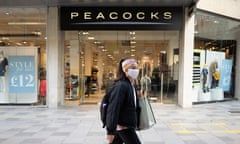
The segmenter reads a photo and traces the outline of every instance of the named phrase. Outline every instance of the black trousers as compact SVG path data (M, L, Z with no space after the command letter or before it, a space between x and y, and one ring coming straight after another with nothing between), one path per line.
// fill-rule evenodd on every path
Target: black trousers
M119 131L116 132L113 142L110 144L124 144L122 143L127 144L141 144L140 140L139 139L135 130L136 129L130 128L128 129L126 129Z

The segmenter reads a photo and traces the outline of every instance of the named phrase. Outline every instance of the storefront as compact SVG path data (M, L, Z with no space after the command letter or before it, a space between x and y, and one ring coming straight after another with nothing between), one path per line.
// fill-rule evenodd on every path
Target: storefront
M221 21L227 25L227 29L222 32L223 28L210 27L209 22L219 20L218 17L207 12L198 10L194 14L196 1L187 1L181 2L173 0L169 2L157 3L151 1L147 5L139 3L136 5L125 4L121 7L115 6L118 2L114 4L110 4L105 1L90 7L89 3L79 2L79 5L71 4L61 3L59 8L49 1L50 5L42 4L42 8L36 8L37 3L28 6L32 8L26 8L26 4L20 3L25 8L0 8L2 16L1 21L7 23L7 27L0 28L1 36L1 45L5 55L10 61L8 68L13 63L21 63L21 59L31 61L26 57L31 57L34 64L32 71L28 72L28 68L18 72L15 72L16 78L10 72L6 76L5 86L7 86L7 91L0 101L5 104L45 104L49 107L54 108L60 105L91 103L98 103L107 88L108 81L115 76L116 66L121 58L132 57L138 60L141 72L139 79L139 84L148 91L149 98L154 102L165 103L171 103L179 105L183 107L191 107L192 103L216 101L221 101L227 98L237 98L236 81L240 81L236 72L239 71L237 58L239 58L238 43L239 21L220 16ZM212 85L212 74L209 67L216 60L219 66L214 69L220 71L221 77L218 84ZM205 63L208 68L207 82L203 84L202 72ZM33 77L33 85L29 88L28 81L29 72ZM32 53L23 48L31 46L31 48L37 50ZM220 90L221 97L215 97L215 92L219 96L215 89ZM226 34L227 30L229 34L219 38L219 33ZM214 30L215 36L211 36L210 30ZM11 58L12 56L20 58L16 60ZM17 86L8 79L13 79ZM14 50L6 49L12 46ZM232 67L230 72L228 68L224 70L227 67ZM33 100L27 101L30 96ZM206 21L206 17L212 18ZM223 76L229 78L224 80ZM26 93L32 95L27 97ZM217 57L217 60L210 58Z
M80 103L98 103L108 87L110 81L115 78L117 69L118 62L123 58L135 58L138 62L141 73L138 80L138 84L146 91L146 95L152 100L156 102L172 103L177 104L178 73L175 68L173 72L174 63L178 63L178 52L173 57L174 51L179 51L179 35L182 27L183 9L179 7L96 7L61 7L60 11L61 29L64 30L66 35L72 37L66 37L65 42L65 99L65 103L78 103L80 98Z

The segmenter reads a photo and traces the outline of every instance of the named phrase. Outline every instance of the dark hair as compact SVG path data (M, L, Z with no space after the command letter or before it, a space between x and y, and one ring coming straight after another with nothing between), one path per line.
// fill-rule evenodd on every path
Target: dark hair
M127 78L122 68L122 64L125 59L121 59L119 63L117 74L117 76L116 81L123 80L127 79Z

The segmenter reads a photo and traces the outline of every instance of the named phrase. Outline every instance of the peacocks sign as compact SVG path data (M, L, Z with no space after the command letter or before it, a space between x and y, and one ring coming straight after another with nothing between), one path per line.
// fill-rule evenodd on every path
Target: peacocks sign
M181 7L61 7L60 9L61 29L64 30L156 30L154 29L163 30L165 29L170 30L176 30L181 29L182 25L182 19L183 11Z

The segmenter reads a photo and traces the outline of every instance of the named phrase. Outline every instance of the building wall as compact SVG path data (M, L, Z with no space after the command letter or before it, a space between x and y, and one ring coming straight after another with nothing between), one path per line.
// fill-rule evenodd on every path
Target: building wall
M240 10L239 12L240 4L240 0L199 0L198 5L197 3L197 8L203 10L215 13L229 17L231 17L240 20Z

